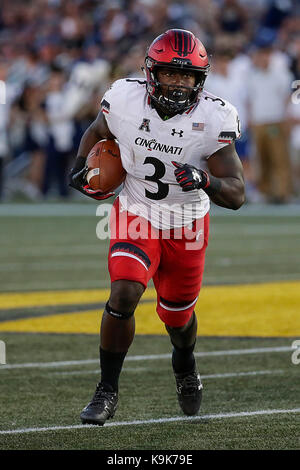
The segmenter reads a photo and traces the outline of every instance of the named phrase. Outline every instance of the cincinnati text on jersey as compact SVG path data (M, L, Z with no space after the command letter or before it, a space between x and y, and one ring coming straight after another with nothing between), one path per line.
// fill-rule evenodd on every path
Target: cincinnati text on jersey
M156 141L156 139L146 139L139 137L138 136L135 140L135 144L141 146L146 147L148 151L156 150L169 154L176 155L180 155L183 149L184 148L170 145L163 144Z

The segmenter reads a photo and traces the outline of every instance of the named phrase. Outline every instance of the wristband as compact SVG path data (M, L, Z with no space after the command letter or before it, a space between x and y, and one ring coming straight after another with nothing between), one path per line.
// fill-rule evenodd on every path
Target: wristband
M220 179L215 177L211 175L209 176L206 172L207 178L207 183L205 187L203 188L202 188L206 193L209 196L213 196L218 193L221 189L221 183Z

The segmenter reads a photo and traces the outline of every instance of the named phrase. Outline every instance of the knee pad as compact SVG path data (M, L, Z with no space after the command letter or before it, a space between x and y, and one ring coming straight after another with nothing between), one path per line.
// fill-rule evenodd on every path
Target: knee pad
M106 312L115 318L122 320L126 320L133 316L134 315L134 311L130 312L131 313L126 312L122 312L115 310L111 308L108 302L107 301L105 309L106 311Z

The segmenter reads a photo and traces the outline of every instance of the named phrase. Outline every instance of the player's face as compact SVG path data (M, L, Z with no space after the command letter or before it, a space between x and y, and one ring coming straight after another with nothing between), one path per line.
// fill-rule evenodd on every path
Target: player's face
M190 71L171 68L159 68L157 72L157 79L160 84L160 92L161 94L169 105L174 106L174 109L180 109L180 106L183 106L187 103L192 92L192 87L194 87L196 82L196 77L194 72ZM167 109L170 111L170 108Z
M190 88L195 86L196 80L195 73L191 71L180 70L176 70L171 68L160 68L157 72L157 77L158 81L162 84L162 91L166 94L168 87L171 89L175 89L180 86L182 87L186 87Z

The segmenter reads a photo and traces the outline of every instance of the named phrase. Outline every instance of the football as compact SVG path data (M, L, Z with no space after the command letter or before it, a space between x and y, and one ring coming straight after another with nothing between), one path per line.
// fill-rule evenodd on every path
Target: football
M113 191L119 187L126 177L126 172L122 165L119 146L115 140L108 140L104 139L96 143L89 153L87 160L87 165L88 169L86 179L89 186L94 190L99 190L104 193L107 193Z

